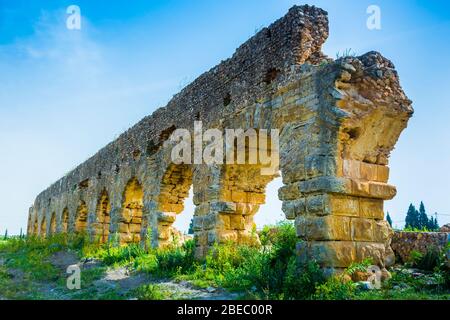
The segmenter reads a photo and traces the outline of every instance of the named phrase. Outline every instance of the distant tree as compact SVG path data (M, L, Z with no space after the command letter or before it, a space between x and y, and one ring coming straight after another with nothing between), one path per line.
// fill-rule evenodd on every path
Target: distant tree
M8 236L8 231L6 228L4 236L4 240L7 240Z
M407 213L405 220L405 228L416 229L420 228L419 225L419 213L413 204L410 204Z
M428 217L424 204L421 202L418 211L413 204L410 204L406 217L405 222L405 229L413 230L432 231L439 231L439 225L437 221L437 218L433 217ZM437 213L434 214L437 215Z
M438 231L440 228L440 226L439 225L436 217L431 217L431 226L430 230L434 231ZM437 216L437 213L435 213L435 216Z
M419 209L418 220L418 226L417 228L422 230L427 229L430 227L430 222L428 217L426 213L425 207L422 201L421 201Z
M389 214L389 212L387 212L387 214L386 219L390 226L392 227L392 220Z
M193 225L193 218L192 218L190 223L189 225L188 234L194 234Z

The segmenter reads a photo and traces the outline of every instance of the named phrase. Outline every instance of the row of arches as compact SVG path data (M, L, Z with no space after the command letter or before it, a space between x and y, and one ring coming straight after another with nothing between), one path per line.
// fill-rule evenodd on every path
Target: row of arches
M103 189L98 198L94 217L90 220L88 206L85 200L80 200L76 208L74 217L71 219L67 205L62 211L58 226L57 212L53 210L48 218L44 213L39 224L37 214L32 225L32 233L41 237L45 237L59 233L89 233L93 239L101 243L108 242L111 231L111 204L110 197L106 189ZM142 227L143 189L142 185L137 178L132 178L126 185L123 195L123 204L121 214L119 218L118 231L121 243L139 242Z
M151 242L152 246L164 247L180 240L184 241L188 228L202 246L209 246L211 241L223 241L230 239L245 243L253 241L253 231L256 226L254 216L265 201L266 185L277 176L261 176L259 165L228 165L212 170L195 171L199 169L183 164L169 164L158 178L159 184L157 188L149 180L146 187L153 192L146 195L147 206L144 208L144 186L138 178L132 177L122 185L123 190L120 201L105 188L100 191L93 202L88 196L81 195L77 203L66 206L60 212L50 208L51 214L42 214L40 223L36 214L31 233L43 237L63 233L86 233L95 242L104 243L111 241L122 244ZM184 233L179 231L174 224L179 214L186 212L185 202L189 195L192 189L192 213L184 215L183 219L193 217L188 222ZM276 190L272 190L272 197L278 199ZM236 203L232 207L224 208L228 203ZM274 216L273 211L267 214ZM92 197L93 191L88 193ZM211 237L214 232L217 236ZM279 207L281 213L281 201Z

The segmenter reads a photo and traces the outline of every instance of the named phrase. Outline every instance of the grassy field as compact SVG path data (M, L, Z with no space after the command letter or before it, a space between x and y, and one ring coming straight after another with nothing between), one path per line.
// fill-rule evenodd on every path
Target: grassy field
M267 227L260 233L261 247L226 245L217 246L203 261L195 261L194 256L195 242L189 241L182 245L160 250L152 249L147 251L136 245L121 247L91 245L84 236L71 237L57 236L44 240L33 238L22 239L14 238L0 241L0 299L201 299L314 299L339 300L362 299L366 300L393 299L450 299L450 276L438 255L427 270L413 270L414 264L420 265L420 256L408 266L398 266L391 270L392 278L383 283L381 290L369 290L362 284L351 280L356 273L364 272L371 261L353 265L342 275L326 279L318 265L314 261L302 266L297 265L295 254L296 235L292 224L284 223L273 227ZM66 281L70 275L66 272L69 265L76 265L80 268L81 289L69 290Z

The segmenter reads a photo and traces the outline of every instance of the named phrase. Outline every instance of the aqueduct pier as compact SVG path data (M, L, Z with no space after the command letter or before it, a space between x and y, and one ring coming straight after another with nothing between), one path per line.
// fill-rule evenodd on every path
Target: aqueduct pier
M328 20L326 11L310 6L294 6L285 16L259 32L238 48L234 55L202 75L176 95L168 104L142 120L81 165L39 194L29 212L28 233L42 237L55 233L87 232L94 240L102 242L114 239L122 244L136 242L149 243L153 246L166 246L177 235L172 225L181 212L189 189L193 186L195 210L193 223L197 256L204 256L214 243L231 241L242 244L259 242L253 231L253 217L265 200L265 187L275 177L261 174L260 165L209 165L173 164L169 137L176 128L193 129L194 121L203 121L203 128L279 129L280 171L284 186L278 191L286 218L295 221L299 240L297 250L300 262L314 257L322 267L337 271L369 256L381 267L392 265L394 259L390 244L392 232L384 217L383 202L396 196L396 188L388 183L388 161L389 155L412 114L411 102L401 89L397 73L392 63L376 51L357 57L344 57L334 61L323 54L320 49L328 36Z

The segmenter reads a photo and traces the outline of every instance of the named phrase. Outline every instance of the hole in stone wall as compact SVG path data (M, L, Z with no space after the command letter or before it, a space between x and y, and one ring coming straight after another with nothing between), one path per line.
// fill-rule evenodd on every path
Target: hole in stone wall
M231 99L231 95L232 94L228 93L224 96L223 101L223 105L226 106L230 105L232 98Z
M178 215L173 225L176 229L185 234L192 235L193 235L192 224L192 220L194 215L195 207L195 206L193 202L193 186L191 186L189 190L187 198L184 201L184 208L182 212Z
M176 129L177 128L173 125L168 128L162 131L159 138L159 144L160 146L164 143L163 142L167 140Z
M116 163L114 170L115 173L118 174L120 173L120 166L117 164Z
M349 128L351 129L347 129L346 131L348 135L349 139L354 140L355 140L360 136L361 130L360 128Z
M264 81L265 84L269 84L274 80L275 80L279 73L279 70L275 68L270 68L266 73L266 74L263 81Z
M85 189L89 187L89 179L84 179L86 180L81 181L78 186L81 189Z
M274 225L281 221L285 221L286 219L285 215L282 210L282 201L278 197L278 191L283 185L281 177L277 177L267 185L265 193L266 197L265 200L265 204L261 205L260 209L256 214L254 219L257 229L260 230L267 225Z
M138 149L137 149L133 151L132 156L133 154L133 159L136 160L138 159L141 153L142 152Z
M173 125L168 128L162 131L160 134L159 138L158 143L156 143L152 140L150 140L147 144L146 152L147 156L150 156L157 152L159 148L163 145L165 141L169 139L171 135L176 129L177 128Z
M186 238L183 233L187 233L185 226L190 223L194 212L192 210L192 216L184 214L186 213L184 204L189 196L189 194L192 184L192 168L188 165L179 165L171 164L168 168L162 179L160 196L158 201L161 214L158 218L158 242L160 246L165 246L175 242L182 243ZM181 221L175 224L181 227L185 230L176 229L174 224L180 216Z
M149 156L150 156L156 152L158 150L158 146L155 144L153 140L150 140L147 145L146 151L146 155Z

